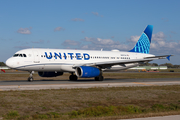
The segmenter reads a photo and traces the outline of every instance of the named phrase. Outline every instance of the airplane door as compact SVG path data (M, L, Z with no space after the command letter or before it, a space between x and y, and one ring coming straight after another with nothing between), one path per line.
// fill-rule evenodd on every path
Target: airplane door
M40 57L38 53L38 51L33 51L34 57L34 63L39 63L40 62L39 57Z

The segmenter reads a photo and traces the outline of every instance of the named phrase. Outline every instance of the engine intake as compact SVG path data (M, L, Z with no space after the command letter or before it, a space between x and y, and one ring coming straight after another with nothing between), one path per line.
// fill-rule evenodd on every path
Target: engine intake
M63 72L38 72L38 75L42 77L54 77L58 76L63 75Z
M98 68L89 66L79 66L81 67L77 67L75 71L75 74L79 77L85 78L96 77L100 75L100 70Z

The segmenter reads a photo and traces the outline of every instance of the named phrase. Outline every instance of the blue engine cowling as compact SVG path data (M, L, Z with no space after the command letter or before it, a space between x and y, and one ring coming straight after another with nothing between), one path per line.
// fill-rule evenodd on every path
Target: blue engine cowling
M77 67L75 71L75 74L79 77L85 78L96 77L100 75L100 70L98 68L89 66L79 66L81 67Z
M63 75L63 72L38 72L38 75L42 77L54 77L58 76Z

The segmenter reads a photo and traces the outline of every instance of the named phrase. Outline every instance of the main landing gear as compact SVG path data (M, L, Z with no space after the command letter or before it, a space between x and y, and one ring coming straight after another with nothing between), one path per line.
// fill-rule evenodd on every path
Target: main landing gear
M69 80L74 80L75 81L79 78L77 76L72 73L71 74L69 77Z
M30 71L30 75L28 79L29 82L32 82L33 81L33 77L34 71Z
M102 76L95 77L95 81L103 81L104 79L105 78L101 75Z
M95 81L103 81L104 79L104 77L102 75L102 69L100 72L100 75L96 77L95 76Z

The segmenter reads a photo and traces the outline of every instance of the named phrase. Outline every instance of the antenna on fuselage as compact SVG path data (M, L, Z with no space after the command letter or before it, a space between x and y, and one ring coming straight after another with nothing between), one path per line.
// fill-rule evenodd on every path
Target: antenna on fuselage
M103 48L101 48L101 51L103 51Z

